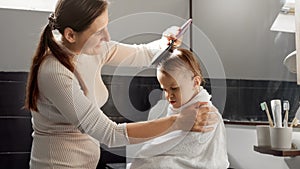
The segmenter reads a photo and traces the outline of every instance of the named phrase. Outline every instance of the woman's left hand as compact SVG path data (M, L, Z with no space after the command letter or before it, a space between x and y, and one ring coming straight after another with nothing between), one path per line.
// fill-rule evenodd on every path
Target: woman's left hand
M217 111L216 107L207 105L207 104L200 103L196 117L195 122L191 130L192 131L204 132L208 132L214 130L214 125L220 120L218 114L217 116L218 110ZM202 104L204 105L201 105Z
M182 130L188 131L203 132L208 132L214 130L214 125L218 123L220 119L219 118L217 109L213 106L207 104L207 102L198 102L182 110L181 113L177 114L177 119L175 122L177 129Z

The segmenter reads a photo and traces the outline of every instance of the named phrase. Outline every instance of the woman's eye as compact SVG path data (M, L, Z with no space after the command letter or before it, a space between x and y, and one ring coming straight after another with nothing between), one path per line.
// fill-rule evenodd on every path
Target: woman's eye
M103 31L100 31L95 34L96 36L101 35L101 32Z
M102 34L103 30L96 32L95 35L98 36Z

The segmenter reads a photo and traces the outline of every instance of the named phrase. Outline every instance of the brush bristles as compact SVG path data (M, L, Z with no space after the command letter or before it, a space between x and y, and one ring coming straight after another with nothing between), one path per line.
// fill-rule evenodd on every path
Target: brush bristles
M264 102L260 104L262 110L265 111L266 109L265 102Z

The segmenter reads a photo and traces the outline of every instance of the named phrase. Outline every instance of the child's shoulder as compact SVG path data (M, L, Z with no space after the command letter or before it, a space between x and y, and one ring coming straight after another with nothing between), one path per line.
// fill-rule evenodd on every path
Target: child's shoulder
M169 105L167 100L161 99L163 100L159 100L150 110L148 116L148 120L152 120L164 117L167 115L168 104Z

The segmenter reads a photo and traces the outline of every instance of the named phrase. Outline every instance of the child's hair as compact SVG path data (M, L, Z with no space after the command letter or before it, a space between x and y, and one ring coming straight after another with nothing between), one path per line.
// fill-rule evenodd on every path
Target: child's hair
M193 75L193 77L198 76L201 78L201 83L205 82L204 78L203 77L199 62L198 61L195 56L192 52L186 49L182 48L176 48L172 53L170 57L163 61L158 65L157 70L163 73L167 73L170 74L170 72L176 72L176 73L180 71L180 73L187 74L185 73L191 72Z

